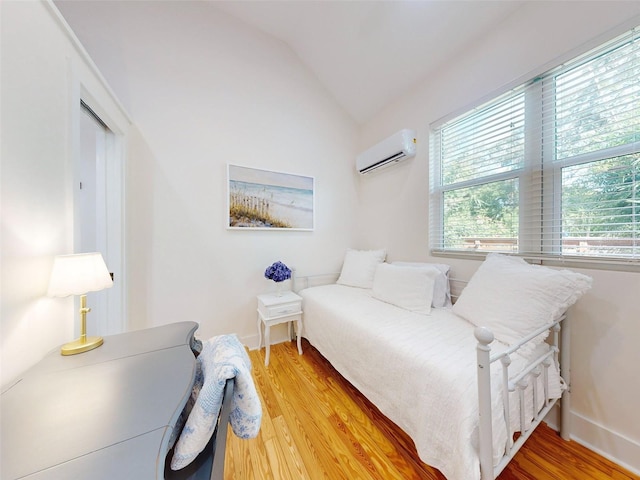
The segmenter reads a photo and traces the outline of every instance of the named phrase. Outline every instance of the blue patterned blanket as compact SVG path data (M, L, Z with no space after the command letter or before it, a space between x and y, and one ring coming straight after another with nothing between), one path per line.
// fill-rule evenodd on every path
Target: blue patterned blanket
M226 380L235 377L235 386L232 399L232 411L230 415L230 422L233 432L239 437L244 439L256 437L259 431L262 417L262 407L251 374L251 362L244 347L235 335L220 335L203 342L202 351L197 359L196 377L191 398L189 403L193 405L174 450L171 466L172 470L178 470L191 463L204 448L213 434L221 408Z

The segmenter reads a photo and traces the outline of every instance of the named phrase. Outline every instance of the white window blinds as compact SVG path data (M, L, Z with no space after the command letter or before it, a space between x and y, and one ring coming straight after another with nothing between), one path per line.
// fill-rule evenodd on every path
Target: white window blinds
M640 40L637 29L583 56L565 64L457 118L433 128L431 161L431 247L434 252L456 252L475 253L491 251L513 252L532 257L549 256L640 260L640 201L638 164L640 160Z

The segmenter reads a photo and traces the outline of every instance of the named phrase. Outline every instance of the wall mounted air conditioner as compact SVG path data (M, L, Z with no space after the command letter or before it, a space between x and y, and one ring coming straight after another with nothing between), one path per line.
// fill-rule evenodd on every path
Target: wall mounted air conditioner
M356 166L359 173L365 174L384 166L415 156L416 152L416 131L408 129L403 129L386 139L370 148L357 156L356 161Z

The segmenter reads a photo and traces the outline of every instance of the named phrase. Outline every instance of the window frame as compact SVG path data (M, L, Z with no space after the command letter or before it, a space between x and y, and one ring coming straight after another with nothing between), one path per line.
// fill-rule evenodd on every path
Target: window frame
M623 156L640 154L640 141L637 141L556 160L556 133L555 112L556 80L557 76L592 60L631 39L640 42L640 26L636 25L615 38L570 60L566 63L558 60L557 67L549 68L541 75L536 75L501 94L492 95L476 107L467 109L459 115L451 115L432 124L430 136L430 233L429 244L431 256L482 259L489 251L471 251L445 247L444 200L446 192L516 177L519 183L519 208L517 252L510 252L523 257L534 263L586 267L598 269L640 271L640 253L633 257L594 255L590 256L572 255L562 252L562 172L564 168ZM442 158L441 131L447 126L518 94L522 88L525 93L525 152L522 166L511 171L469 179L443 186ZM540 238L536 246L533 235L522 236L522 232L536 224L539 231L534 234ZM553 102L552 122L543 113L543 105ZM530 179L538 175L542 178L537 189L542 189L543 193L532 192L535 182ZM546 239L551 239L549 248L545 246ZM541 204L551 205L543 208Z

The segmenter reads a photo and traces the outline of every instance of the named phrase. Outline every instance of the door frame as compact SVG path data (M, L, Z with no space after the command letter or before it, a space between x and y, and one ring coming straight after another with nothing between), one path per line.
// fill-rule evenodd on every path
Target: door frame
M100 102L80 80L73 82L75 87L70 95L71 139L71 179L72 183L71 198L73 205L73 236L74 254L80 243L80 228L79 187L81 172L80 129L80 116L83 115L81 101L87 104L107 126L111 133L106 136L106 156L102 166L96 169L96 181L104 185L105 201L104 228L97 227L98 237L96 241L99 249L105 253L109 271L114 273L114 283L112 287L101 292L106 312L106 325L101 326L101 334L111 335L127 331L129 325L126 313L125 235L125 186L126 132L128 125L128 117L123 124L121 111L109 111L112 101ZM79 321L73 322L78 329ZM79 302L75 309L77 316Z

